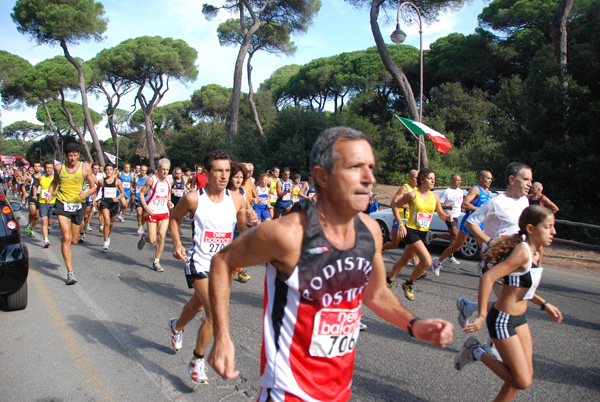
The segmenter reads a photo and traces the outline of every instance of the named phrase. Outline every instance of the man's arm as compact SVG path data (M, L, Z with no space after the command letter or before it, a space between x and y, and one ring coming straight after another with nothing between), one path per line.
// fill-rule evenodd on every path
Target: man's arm
M144 212L145 210L148 215L153 215L153 211L149 208L146 202L145 197L146 194L149 190L153 184L154 178L149 178L144 185L140 190L140 202L142 206Z
M551 210L553 214L556 214L559 210L559 209L547 196L543 195L540 201L540 205L545 207Z
M479 225L484 222L487 218L493 211L493 204L492 199L483 205L472 214L470 215L465 224L465 226L470 233L471 233L480 244L487 243L492 239L486 235Z
M88 181L89 187L89 188L87 192L82 190L83 191L79 194L81 198L85 199L96 192L96 184L95 175L94 175L90 165L88 163L84 163L82 171L84 178Z
M473 186L469 191L467 195L463 200L461 207L464 210L476 211L479 208L472 204L475 199L479 197L480 193L479 192L479 188L475 186Z
M223 249L212 258L209 285L209 298L213 314L214 344L207 361L223 379L234 379L239 373L235 368L235 349L230 337L229 324L229 301L231 290L231 279L238 267L252 266L271 261L285 277L291 275L300 256L302 243L306 224L306 215L302 213L294 213L277 220L265 222L250 231L239 236L228 246Z
M197 208L198 198L198 193L194 191L186 194L182 197L175 208L171 211L169 221L169 228L173 244L173 256L177 259L185 261L186 259L186 251L181 242L179 232L184 216L191 212L195 212ZM140 197L141 200L144 197Z
M387 288L385 279L386 271L381 251L382 247L382 239L379 225L370 217L361 214L361 218L371 231L375 244L375 251L372 263L373 268L369 276L369 280L364 293L364 303L380 317L394 325L410 333L416 338L442 348L451 343L453 338L453 326L450 322L440 319L420 319L414 322L411 329L409 323L416 318L414 314L404 307L394 293Z

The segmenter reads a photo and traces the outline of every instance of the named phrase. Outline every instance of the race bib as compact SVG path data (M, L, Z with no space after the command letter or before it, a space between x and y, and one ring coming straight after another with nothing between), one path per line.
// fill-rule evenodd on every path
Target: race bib
M530 272L532 279L532 286L530 287L528 291L523 298L525 300L529 300L533 298L538 287L541 281L542 276L543 268L539 267L540 268L531 268Z
M131 183L129 182L122 182L124 190L125 189L130 189L131 187Z
M116 198L117 196L117 188L115 187L106 187L102 190L104 191L103 198Z
M213 255L222 249L228 244L232 241L233 232L224 232L204 231L201 246L201 250L205 253Z
M276 199L278 198L276 193L271 193L270 196L270 200L274 201L278 200Z
M179 198L181 198L184 194L184 190L182 189L174 189L173 191L173 195Z
M41 191L41 186L38 186L36 192L38 195Z
M136 194L140 194L140 190L143 188L140 186L136 186L135 189Z
M421 228L428 228L430 225L432 218L432 214L422 213L417 213L417 226Z
M292 194L289 193L285 194L282 198L283 201L290 201L291 199L291 195Z
M45 199L48 192L48 190L41 190L40 194L40 198L43 199Z
M360 328L360 305L354 309L322 309L315 315L313 331L309 352L311 356L323 357L330 358L345 355L353 351L359 336Z
M82 208L82 204L81 203L77 203L65 202L63 205L64 211L67 212L75 212L81 209Z
M296 203L300 201L300 197L297 195L293 195L292 200L295 204Z

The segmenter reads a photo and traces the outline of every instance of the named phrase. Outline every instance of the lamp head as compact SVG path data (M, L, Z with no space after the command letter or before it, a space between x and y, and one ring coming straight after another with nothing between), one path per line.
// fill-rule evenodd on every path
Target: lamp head
M399 23L397 23L395 31L390 35L390 38L392 42L396 44L400 44L404 42L406 38L406 33L400 29L400 27Z

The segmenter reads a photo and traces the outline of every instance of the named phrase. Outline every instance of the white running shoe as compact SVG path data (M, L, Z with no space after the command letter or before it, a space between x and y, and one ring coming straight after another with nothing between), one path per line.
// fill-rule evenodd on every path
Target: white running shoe
M454 367L456 370L460 370L466 365L477 361L473 354L474 349L481 348L481 346L475 337L469 337L463 345L463 350L459 352L456 356L454 360Z
M503 361L499 354L499 353L493 342L488 341L488 343L483 344L482 349L487 353L496 359L502 362Z
M144 230L143 226L138 226L137 233L138 235L142 235L144 234Z
M426 245L429 245L431 242L433 237L433 233L429 230L426 235L425 242Z
M87 228L86 226L87 231L92 231L93 230L91 226L88 224L87 223Z
M459 312L458 316L458 320L459 324L463 329L466 325L471 323L470 319L473 314L469 311L467 307L467 302L468 304L469 300L464 298L459 298L457 301L457 308Z
M119 222L123 223L124 221L124 219L122 215L120 213L117 217L117 218L119 221Z
M202 385L208 384L208 378L206 374L206 367L205 362L203 358L199 359L191 360L189 364L188 368L192 381L197 384L204 384Z
M449 258L448 257L448 261L453 264L458 265L462 264L453 256Z
M102 233L103 233L104 226L99 226L99 232Z
M175 318L171 318L169 322L169 327L171 331L172 334L171 339L171 346L173 350L177 352L181 350L182 348L182 342L183 328L180 332L176 330L177 321L179 321Z
M109 248L109 243L110 245L109 241L104 241L103 246L102 250L103 249L104 250L108 250Z
M439 277L440 276L440 272L442 267L442 264L437 257L433 260L432 269L434 275Z

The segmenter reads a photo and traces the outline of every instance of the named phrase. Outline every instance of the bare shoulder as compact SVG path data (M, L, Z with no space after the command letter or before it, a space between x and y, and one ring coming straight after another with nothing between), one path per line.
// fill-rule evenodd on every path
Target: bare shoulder
M383 241L381 233L381 229L377 221L367 214L363 213L358 213L361 220L367 227L370 231L375 241L376 246L381 249L381 244Z

